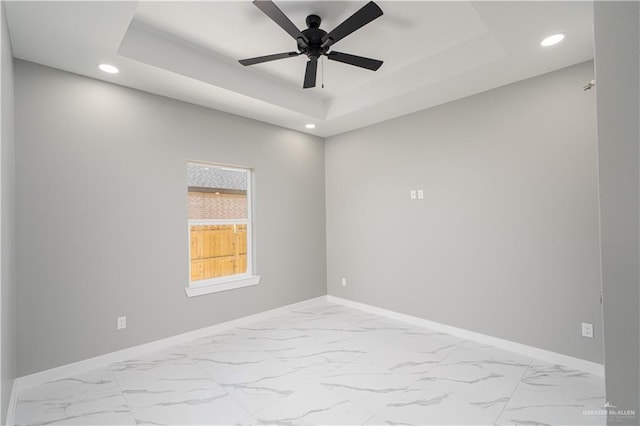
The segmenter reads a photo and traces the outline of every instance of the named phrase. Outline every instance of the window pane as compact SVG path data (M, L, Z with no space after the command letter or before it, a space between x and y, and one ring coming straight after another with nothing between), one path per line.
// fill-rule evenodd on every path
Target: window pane
M190 244L191 282L238 274L247 273L247 240L248 206L247 197L248 171L228 168L218 166L188 163L188 214L190 230Z

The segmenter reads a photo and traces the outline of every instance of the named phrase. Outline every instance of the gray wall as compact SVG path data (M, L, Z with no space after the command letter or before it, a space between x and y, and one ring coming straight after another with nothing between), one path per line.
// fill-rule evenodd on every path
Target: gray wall
M635 2L595 2L594 9L595 27L595 59L597 83L598 140L603 286L604 299L605 351L606 364L605 369L607 400L621 409L638 410L639 404L639 296L639 212L640 173L639 84L639 4ZM628 419L628 424L638 424L639 418Z
M14 238L15 221L14 208L14 187L15 183L14 158L14 112L13 61L4 8L4 2L0 6L1 44L1 68L0 72L1 86L1 100L0 111L2 119L1 128L0 166L1 180L0 222L1 248L0 308L1 314L1 378L0 423L4 424L6 417L10 395L16 374L16 285L14 275L14 253L15 249Z
M324 175L324 147L320 138L16 60L16 171L18 320L18 374L23 375L326 294ZM257 272L263 278L258 286L191 298L185 296L188 274L186 160L197 160L249 166L255 169ZM116 316L127 315L127 330L116 332Z
M328 290L329 294L596 362L602 362L602 328L601 324L595 105L594 92L583 92L582 86L593 78L593 64L588 62L328 139L325 147L326 177ZM594 323L595 339L581 338L582 321ZM425 200L409 200L409 189L424 189ZM347 287L339 285L342 277L347 278Z

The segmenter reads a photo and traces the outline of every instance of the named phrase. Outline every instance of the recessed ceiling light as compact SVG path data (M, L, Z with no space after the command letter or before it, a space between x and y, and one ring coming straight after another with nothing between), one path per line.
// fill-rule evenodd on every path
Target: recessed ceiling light
M115 74L119 72L119 69L113 65L105 64L104 63L99 65L100 70L101 70L104 72L112 74Z
M554 45L562 41L565 37L565 35L560 33L561 34L555 34L545 38L546 39L542 40L540 44L545 47Z
M313 129L317 126L315 124L309 123L310 124L306 124L305 127L308 129Z

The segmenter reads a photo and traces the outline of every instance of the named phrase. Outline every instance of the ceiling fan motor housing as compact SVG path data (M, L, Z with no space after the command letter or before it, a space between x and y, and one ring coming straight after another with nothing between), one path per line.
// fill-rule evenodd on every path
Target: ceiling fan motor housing
M312 60L317 60L321 55L326 53L329 49L329 46L322 47L324 37L326 36L327 32L319 28L321 23L321 18L317 15L311 14L306 19L307 29L302 31L302 34L306 37L308 41L307 45L303 42L298 41L298 47L300 51Z
M306 19L307 29L302 31L270 0L254 0L253 4L257 7L293 38L297 41L297 51L285 52L238 60L241 64L246 66L305 55L309 58L305 70L303 86L304 89L315 87L318 64L318 58L323 55L331 60L374 71L378 70L382 66L383 61L336 51L328 52L332 45L374 20L383 15L382 10L374 2L370 1L331 31L328 33L320 28L321 18L314 14L308 15Z

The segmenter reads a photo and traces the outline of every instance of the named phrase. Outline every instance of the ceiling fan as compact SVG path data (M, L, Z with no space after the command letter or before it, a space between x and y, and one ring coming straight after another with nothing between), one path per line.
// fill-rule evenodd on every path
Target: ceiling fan
M297 41L298 51L287 52L239 60L240 64L247 66L270 61L294 57L304 54L308 57L304 79L303 88L311 88L316 86L317 63L319 58L323 55L332 60L359 67L375 71L382 65L383 61L329 50L332 45L379 17L384 13L372 0L348 18L329 33L320 29L321 19L318 15L309 15L306 19L307 29L300 31L282 11L270 0L254 0L253 3L263 12Z

